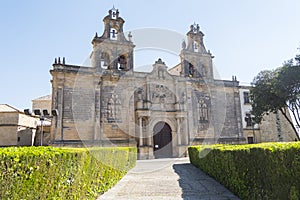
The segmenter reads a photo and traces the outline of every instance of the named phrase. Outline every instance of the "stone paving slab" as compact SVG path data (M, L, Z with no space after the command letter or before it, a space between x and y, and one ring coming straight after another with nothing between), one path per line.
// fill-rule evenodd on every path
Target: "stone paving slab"
M238 200L239 198L234 195L224 187L213 179L195 167L190 163L188 158L168 158L166 159L142 160L138 160L136 167L129 171L128 174L123 177L121 181L108 191L99 197L98 200L154 200L158 199L169 200L177 200L181 199L188 200Z

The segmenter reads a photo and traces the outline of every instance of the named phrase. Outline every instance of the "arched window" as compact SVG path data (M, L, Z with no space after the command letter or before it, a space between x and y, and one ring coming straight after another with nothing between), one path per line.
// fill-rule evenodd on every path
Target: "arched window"
M118 69L126 69L126 67L127 61L126 56L122 55L120 55L118 59Z
M194 73L194 66L190 63L188 63L188 75L189 77L193 77Z
M193 44L194 50L194 52L199 52L199 45L195 40Z
M107 67L106 68L108 67L110 63L109 54L105 52L102 52L101 55L101 67L103 68Z

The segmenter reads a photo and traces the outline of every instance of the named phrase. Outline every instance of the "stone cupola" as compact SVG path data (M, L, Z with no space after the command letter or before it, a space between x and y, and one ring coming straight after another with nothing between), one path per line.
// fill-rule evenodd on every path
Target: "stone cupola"
M104 32L99 38L97 32L92 41L93 47L93 51L90 57L91 59L92 66L98 68L101 72L101 69L118 70L128 71L133 69L133 50L135 46L131 40L132 37L130 33L128 35L128 40L125 36L123 30L123 26L125 22L123 18L121 18L118 9L113 8L108 11L108 15L103 19L104 25Z
M187 45L185 41L182 42L182 50L180 55L181 59L181 76L183 76L193 78L199 78L203 79L207 81L209 80L213 81L213 70L212 59L213 57L210 52L206 50L203 40L204 35L202 31L200 31L200 26L195 24L194 24L190 26L190 29L186 35L187 35Z

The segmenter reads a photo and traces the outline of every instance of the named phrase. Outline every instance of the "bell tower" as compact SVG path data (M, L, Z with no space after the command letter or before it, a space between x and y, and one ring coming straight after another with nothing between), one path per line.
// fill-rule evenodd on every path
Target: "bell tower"
M202 78L208 80L209 80L213 79L213 75L212 60L213 57L209 51L207 51L204 45L203 38L204 34L200 31L200 28L198 24L194 24L190 26L190 30L187 34L187 44L183 40L181 54L180 53L181 60L181 76L189 77L194 78Z
M135 46L131 40L132 37L130 33L128 35L128 40L124 35L123 29L123 25L125 22L119 15L119 11L113 7L108 13L108 15L103 19L104 25L104 32L99 38L97 32L92 41L93 47L93 51L90 57L92 66L96 68L100 71L103 69L116 70L128 71L133 69L133 50Z

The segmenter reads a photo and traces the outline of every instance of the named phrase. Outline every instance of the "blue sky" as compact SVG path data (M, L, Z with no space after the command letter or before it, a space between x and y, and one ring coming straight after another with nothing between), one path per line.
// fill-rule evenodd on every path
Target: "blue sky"
M1 61L0 86L0 103L6 103L21 109L31 107L31 100L51 93L50 72L55 57L65 57L68 64L81 65L88 57L92 50L91 41L97 31L101 35L104 27L102 20L113 5L120 10L120 16L126 20L124 27L124 31L153 27L175 31L184 35L189 30L189 26L195 22L199 24L205 35L204 40L206 48L210 50L215 57L214 64L222 79L230 79L233 74L243 83L250 83L255 75L263 69L272 69L278 67L286 60L294 57L300 44L300 0L266 0L262 1L256 0L209 0L163 1L155 0L149 1L141 0L129 1L119 0L111 1L89 0L85 1L73 0L46 0L42 1L30 0L23 1L15 0L2 0L0 4L0 57ZM161 53L161 57L170 68L176 63L176 59ZM149 61L145 55L144 59L138 58L136 62L148 64L155 63L153 56ZM135 55L141 55L138 51Z

